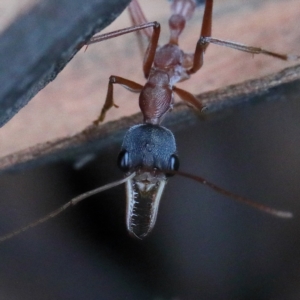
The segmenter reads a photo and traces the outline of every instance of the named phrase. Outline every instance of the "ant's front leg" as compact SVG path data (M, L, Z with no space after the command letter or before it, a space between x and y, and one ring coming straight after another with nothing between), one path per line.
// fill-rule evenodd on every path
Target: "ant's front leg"
M114 107L118 108L118 106L114 103L113 96L113 84L120 84L127 89L132 92L136 93L140 93L143 87L143 86L133 81L117 76L110 76L109 80L107 93L105 102L100 114L98 118L93 122L96 126L97 125L105 119L106 112L111 108L114 106Z

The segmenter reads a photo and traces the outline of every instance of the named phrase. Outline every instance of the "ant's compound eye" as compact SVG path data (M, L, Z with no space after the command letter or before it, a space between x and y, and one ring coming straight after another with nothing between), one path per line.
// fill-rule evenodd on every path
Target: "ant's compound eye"
M169 169L173 171L177 171L179 168L179 159L177 155L173 154L173 156L172 154L169 160ZM168 173L170 174L165 174L169 177L175 175Z
M169 166L170 170L172 170L177 171L179 168L179 159L177 155L173 154L174 155L171 155L169 162Z
M128 151L124 150L123 150L119 153L117 161L117 164L120 170L123 170L121 171L125 172L129 171L130 166L129 165L129 155Z

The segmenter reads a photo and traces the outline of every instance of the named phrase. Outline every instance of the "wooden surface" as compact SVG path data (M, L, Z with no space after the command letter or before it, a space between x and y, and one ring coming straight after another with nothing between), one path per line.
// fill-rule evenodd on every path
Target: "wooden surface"
M75 134L91 124L98 114L105 97L108 78L112 74L122 76L141 83L145 82L141 73L142 66L141 59L134 35L127 35L113 40L90 46L86 52L80 51L76 56L53 82L44 89L24 108L9 122L0 129L0 157L25 148L57 138L62 138ZM299 54L300 33L296 26L300 17L300 9L297 1L229 1L216 1L214 13L213 36L257 46L261 46L274 51ZM256 78L283 69L291 64L263 56L255 56L212 45L207 50L204 67L188 81L179 86L197 94L253 78ZM162 44L166 41L165 36L169 34L166 23L169 15L169 2L160 0L146 1L140 0L141 4L149 20L156 20L162 23L163 29ZM137 96L117 87L115 98L120 107L109 112L107 121L118 119L123 116L128 116L138 111ZM184 49L193 51L199 33L202 13L200 9L190 23L181 40ZM122 16L105 31L109 31L130 25L126 11Z

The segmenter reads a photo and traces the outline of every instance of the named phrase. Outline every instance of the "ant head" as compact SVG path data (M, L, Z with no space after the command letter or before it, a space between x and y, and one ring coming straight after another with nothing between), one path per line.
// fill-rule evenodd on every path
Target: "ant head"
M159 125L145 124L132 126L125 135L120 153L118 159L118 165L121 170L125 172L132 172L138 169L171 171L178 170L179 166L179 160L176 154L176 146L175 139L171 131Z

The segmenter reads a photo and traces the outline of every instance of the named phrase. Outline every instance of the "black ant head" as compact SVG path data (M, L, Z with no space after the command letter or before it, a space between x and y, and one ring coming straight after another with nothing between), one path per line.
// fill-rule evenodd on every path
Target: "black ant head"
M176 152L176 146L175 139L171 131L158 125L146 124L131 127L124 137L121 151L118 158L118 167L128 175L135 172L135 176L126 182L127 204L126 222L129 233L135 237L141 239L147 236L155 225L156 218L160 200L167 181L167 177L171 176L171 172L179 169L179 161Z
M174 136L170 130L158 125L146 124L132 126L125 135L120 153L118 159L118 166L124 173L132 172L138 169L164 171L165 174L167 170L174 171L178 170L179 166L179 160L176 151L176 145Z

